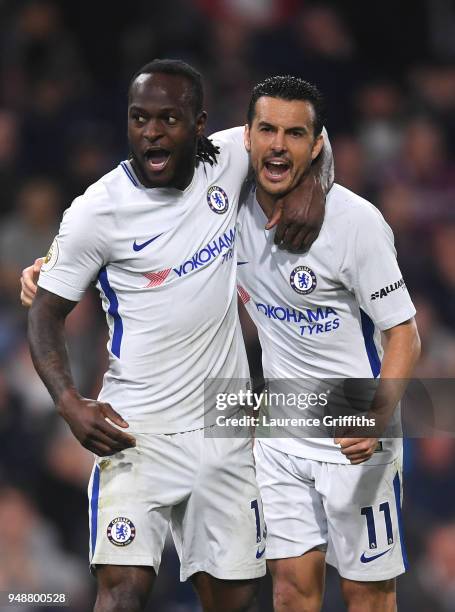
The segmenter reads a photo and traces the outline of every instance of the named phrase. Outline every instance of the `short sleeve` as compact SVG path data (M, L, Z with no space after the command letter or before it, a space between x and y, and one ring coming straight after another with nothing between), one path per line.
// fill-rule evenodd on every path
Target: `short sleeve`
M90 196L90 189L86 194L75 199L71 206L64 213L58 234L52 243L41 270L38 285L43 288L64 298L73 301L80 301L86 289L97 277L100 270L108 261L108 232L107 227L109 222L106 203L102 198Z
M357 207L353 210L346 228L345 237L347 244L345 255L340 272L342 280L349 290L354 293L360 306L369 316L380 330L385 330L395 326L413 317L416 311L410 297L397 261L393 232L383 218L379 211L369 204Z

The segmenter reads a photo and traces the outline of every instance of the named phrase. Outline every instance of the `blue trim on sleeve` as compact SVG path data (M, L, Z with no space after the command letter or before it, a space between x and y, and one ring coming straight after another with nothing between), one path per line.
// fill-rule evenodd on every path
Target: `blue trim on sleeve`
M113 317L114 325L111 347L111 352L120 359L120 352L123 333L123 321L118 311L119 303L115 292L111 286L108 279L106 267L100 269L98 277L101 287L106 297L109 301L108 313Z
M400 541L403 562L405 570L408 570L409 564L404 539L402 519L401 502L401 486L400 479L398 471L395 476L393 481L393 485L395 496L398 525Z
M374 340L374 334L375 328L372 320L360 307L361 323L365 346L373 376L376 378L379 376L381 368L381 363L377 349Z
M90 500L91 508L91 527L90 531L91 535L91 557L93 558L95 551L97 536L98 510L99 495L100 473L100 469L97 464L94 471L92 486L91 501Z

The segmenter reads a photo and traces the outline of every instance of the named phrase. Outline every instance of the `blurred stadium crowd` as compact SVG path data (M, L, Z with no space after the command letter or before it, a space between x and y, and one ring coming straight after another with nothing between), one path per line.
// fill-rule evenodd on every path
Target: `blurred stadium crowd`
M92 459L57 417L49 397L33 369L26 341L26 313L18 303L18 279L22 269L47 250L57 230L61 213L87 186L127 156L126 131L126 92L129 79L138 67L155 57L179 57L195 65L204 74L210 131L244 123L251 85L270 74L295 73L318 84L328 99L327 125L334 151L337 181L376 203L393 229L401 266L416 307L423 349L416 376L449 378L455 376L455 8L451 0L367 3L351 1L318 3L294 0L139 0L125 7L122 3L0 0L0 526L0 591L65 592L71 598L71 612L87 612L95 589L86 564L88 543L86 489ZM446 612L455 608L455 442L450 437L406 440L405 519L411 571L399 581L400 610ZM74 376L83 395L95 396L105 367L105 326L95 293L89 293L69 318L68 333ZM188 612L198 609L190 586L175 587L178 576L176 556L169 550L153 599L155 611ZM326 610L341 609L331 573ZM265 590L260 610L271 610Z

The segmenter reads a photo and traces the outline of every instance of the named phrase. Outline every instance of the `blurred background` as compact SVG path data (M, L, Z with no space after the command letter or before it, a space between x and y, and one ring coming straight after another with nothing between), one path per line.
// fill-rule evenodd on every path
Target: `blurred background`
M440 378L455 376L455 3L451 0L313 2L293 0L137 0L133 3L0 0L0 528L0 591L66 592L71 600L70 612L85 612L91 608L96 588L88 570L88 531L86 488L92 460L56 415L49 396L34 371L26 343L26 312L20 307L18 278L23 267L45 254L57 230L62 211L93 182L127 156L126 131L126 92L130 77L141 65L157 57L183 58L204 74L210 132L244 123L251 85L269 75L289 72L315 82L325 94L329 109L327 127L334 151L337 181L377 204L394 231L399 260L416 307L423 349L416 376ZM400 610L423 612L455 611L455 438L410 439L405 442L405 532L412 569L398 581ZM95 397L105 368L105 324L95 293L89 293L67 321L73 372L83 395ZM178 560L169 544L150 609L166 612L191 612L199 609L190 584L178 584ZM329 571L325 611L342 610L336 577ZM264 582L260 610L270 611L270 584Z

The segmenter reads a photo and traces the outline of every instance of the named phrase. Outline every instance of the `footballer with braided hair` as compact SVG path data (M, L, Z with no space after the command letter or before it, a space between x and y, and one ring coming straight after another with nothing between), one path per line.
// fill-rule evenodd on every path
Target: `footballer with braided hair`
M187 94L189 106L192 108L196 117L202 113L205 115L203 108L203 91L202 78L199 72L191 66L181 60L171 59L157 59L145 65L135 73L130 83L129 90L129 101L135 80L141 75L151 75L157 73L171 75L177 75L186 78L190 86ZM216 157L219 152L219 148L214 145L212 141L203 134L198 134L196 145L196 163L206 162L212 165L217 161Z

